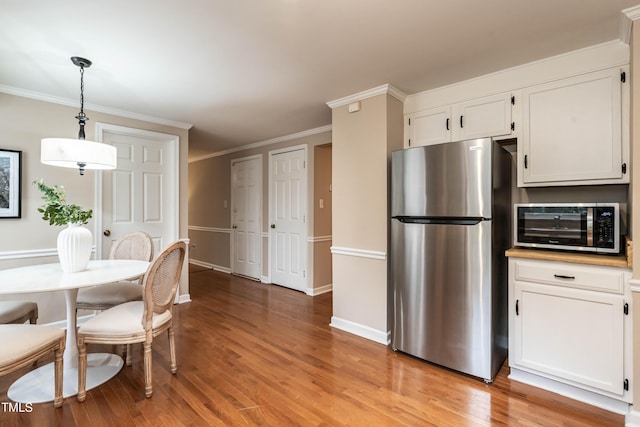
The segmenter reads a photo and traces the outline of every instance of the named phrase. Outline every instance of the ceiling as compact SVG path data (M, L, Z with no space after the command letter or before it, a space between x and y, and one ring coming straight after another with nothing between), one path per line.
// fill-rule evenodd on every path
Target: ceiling
M103 111L128 112L180 126L193 125L190 134L190 158L330 125L332 112L325 103L389 83L408 95L568 51L620 38L621 10L640 4L640 0L195 0L138 0L80 1L0 0L0 91L57 100L79 106L79 71L68 58L81 55L94 63L85 73L85 108Z

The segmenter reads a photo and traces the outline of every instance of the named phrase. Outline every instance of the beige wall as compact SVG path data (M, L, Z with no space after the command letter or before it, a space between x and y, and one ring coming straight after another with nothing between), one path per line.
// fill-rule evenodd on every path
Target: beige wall
M332 193L330 187L332 183L332 144L327 144L314 147L314 180L313 178L314 217L313 232L314 236L330 236L332 232ZM321 199L324 207L319 207Z
M314 147L314 174L313 185L314 221L313 226L315 239L313 245L313 278L314 288L330 289L332 282L332 259L330 249L332 242L332 194L331 190L332 180L332 144L327 144Z
M30 183L41 176L46 183L64 185L68 201L93 208L95 193L95 171L89 171L81 178L77 170L47 166L40 163L40 140L44 137L77 137L78 127L76 118L78 108L71 107L0 93L0 148L22 151L22 219L0 219L0 269L47 262L57 262L57 257L25 257L29 251L55 249L59 227L50 226L42 220L37 208L42 204L39 191ZM177 135L180 139L180 216L179 234L181 238L187 237L187 178L188 130L180 129L86 110L90 120L85 128L87 140L95 139L95 126L98 122ZM64 319L66 316L62 292L15 297L35 299L39 304L40 322L45 323ZM181 281L180 294L188 293L188 276L185 272ZM92 221L87 225L95 233Z
M262 269L263 279L268 276L269 251L267 234L269 229L269 167L268 163L270 151L289 147L307 145L309 177L308 190L309 203L308 210L310 237L312 241L316 235L315 216L316 212L314 206L317 202L314 192L315 164L316 146L325 146L331 143L331 132L327 131L320 133L271 144L220 155L191 162L189 170L189 235L192 241L191 261L222 271L232 271L232 262L230 258L231 218L231 161L255 155L262 155L262 185L263 191L262 228L263 242ZM329 249L320 247L316 250L314 242L308 245L310 263L309 277L313 278L310 287L315 288L331 283L316 282L315 271L326 271L332 269L326 263L328 256L321 256ZM327 221L324 215L320 215L320 222L325 225ZM321 159L322 168L327 168ZM327 227L322 225L319 231ZM316 251L321 255L316 258ZM331 212L325 208L323 212Z
M226 155L190 163L189 172L189 227L199 227L203 229L189 229L189 236L191 243L190 255L192 259L226 271L230 266L230 208L231 204L230 183L230 159Z
M334 249L333 262L333 326L341 325L370 332L373 339L385 342L388 336L387 307L387 276L389 187L388 174L390 151L402 148L403 132L403 111L402 103L389 95L384 94L362 100L360 112L349 113L347 105L334 108L332 120L333 130L333 242ZM383 259L366 256L370 251L383 255ZM347 255L336 252L340 247L355 254Z

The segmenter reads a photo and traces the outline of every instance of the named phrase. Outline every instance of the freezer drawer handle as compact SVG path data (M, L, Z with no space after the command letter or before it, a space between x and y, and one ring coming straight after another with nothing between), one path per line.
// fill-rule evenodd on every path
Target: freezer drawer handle
M471 226L476 225L486 219L479 217L466 217L462 218L458 217L413 217L397 216L399 217L392 217L402 223L409 224L431 224L438 225L436 224L451 225L460 225Z
M560 279L574 280L575 278L575 276L571 276L565 275L554 274L554 277Z

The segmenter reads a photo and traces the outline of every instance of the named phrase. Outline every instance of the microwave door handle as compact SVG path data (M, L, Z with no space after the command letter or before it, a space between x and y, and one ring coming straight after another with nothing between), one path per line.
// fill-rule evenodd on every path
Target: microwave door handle
M587 208L587 247L592 247L594 246L593 241L593 208Z

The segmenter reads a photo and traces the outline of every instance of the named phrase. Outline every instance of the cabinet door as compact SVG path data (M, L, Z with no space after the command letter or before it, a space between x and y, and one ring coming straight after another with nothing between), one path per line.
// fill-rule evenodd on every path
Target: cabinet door
M518 167L522 172L522 183L537 183L547 185L577 185L582 181L607 180L607 182L628 179L623 172L622 160L621 83L619 69L611 69L533 87L523 90L523 122L522 153Z
M513 366L525 368L545 376L595 391L601 390L622 396L624 392L624 344L623 339L624 325L623 296L515 281L514 299L511 311L514 316L514 334L510 356Z
M512 133L511 122L511 94L502 94L500 95L482 98L461 103L456 105L454 119L454 133L453 140L459 140L508 135Z
M422 146L437 144L451 141L451 126L450 121L451 111L451 107L445 107L432 109L415 113L408 115L405 129L406 135L407 147Z

